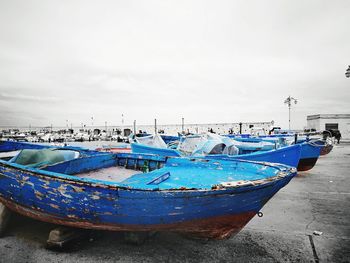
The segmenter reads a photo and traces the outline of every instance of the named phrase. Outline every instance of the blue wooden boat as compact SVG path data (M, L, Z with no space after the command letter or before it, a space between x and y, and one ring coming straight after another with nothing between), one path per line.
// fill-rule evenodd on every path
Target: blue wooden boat
M332 150L333 148L333 144L326 141L320 140L319 140L316 142L322 146L320 154L321 156L329 154Z
M82 228L118 231L173 231L192 234L208 238L222 239L238 232L258 213L267 201L296 175L296 169L288 166L245 161L210 160L193 158L169 158L153 155L120 153L116 154L104 153L87 155L80 153L78 158L70 152L61 157L59 152L65 149L47 149L34 151L34 157L29 154L29 159L24 149L24 156L18 156L11 161L0 160L0 201L11 210L35 219L58 224ZM51 151L47 156L39 151ZM57 162L61 158L65 159Z
M297 167L298 171L307 171L313 168L317 162L318 159L321 153L325 154L331 150L333 146L327 146L326 148L325 143L324 143L320 140L309 140L306 136L303 140L299 137L296 142L299 145L301 145L301 150L300 159ZM285 135L281 136L275 135L277 136L263 136L262 138L258 137L254 138L250 138L248 139L253 139L257 141L261 140L265 140L268 138L289 138L289 140L294 140L294 136ZM282 145L279 146L281 147L287 147ZM284 143L287 143L286 139Z
M208 155L204 158L209 159L235 160L244 160L259 161L273 163L278 163L291 166L293 167L297 167L299 163L301 155L301 149L302 149L301 145L293 145L281 148L275 150L254 152L249 154L231 155Z
M321 152L322 146L315 144L311 142L304 142L300 144L302 146L301 151L301 155L299 163L297 167L298 171L307 171L313 168L315 165L319 157Z
M42 149L47 148L52 146L39 144L33 143L24 142L12 141L0 141L0 152L7 152L20 150L25 149Z
M181 138L178 136L174 136L170 135L160 134L161 138L163 139L166 144L168 144L172 142L178 141Z
M91 154L95 151L93 150L76 146L59 146L51 144L30 143L29 142L9 141L0 141L0 153L3 152L14 152L19 150L28 149L50 149L63 148L69 150L86 151L90 153Z
M322 148L324 147L324 143L318 143L321 141L319 140L298 139L296 144L301 146L301 150L300 159L297 167L298 171L307 171L313 168L317 162L318 159L321 153ZM293 138L294 141L294 137L289 136L289 139Z
M278 163L288 165L293 167L297 167L301 156L301 152L302 148L301 145L292 145L281 148L273 150L267 151L257 151L245 154L232 155L218 154L209 154L204 158L213 159L236 160L246 160L267 162ZM167 156L178 157L182 156L181 152L175 149L159 148L142 144L132 143L131 146L133 153L141 153L152 154L166 157Z
M300 160L297 167L298 171L307 171L313 168L317 162L318 159L325 145L321 140L310 139L306 137L302 139L302 138L298 137L296 141L296 145L301 145L301 151ZM293 138L293 140L296 138L289 136L289 138Z
M311 145L322 148L321 149L320 152L321 157L323 155L326 155L332 151L333 147L333 145L331 141L324 140L318 139L313 140L315 139L310 140L308 139L304 139L302 140L298 140L297 143L306 143L306 142L310 144Z

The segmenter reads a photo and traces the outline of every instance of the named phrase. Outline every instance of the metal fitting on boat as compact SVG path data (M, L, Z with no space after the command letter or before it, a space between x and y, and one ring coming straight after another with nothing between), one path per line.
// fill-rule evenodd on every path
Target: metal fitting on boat
M263 213L259 211L258 214L257 212L258 217L263 217Z
M277 177L283 178L284 177L288 175L289 174L285 171L281 171L277 173Z
M297 168L293 167L290 169L291 174L292 173L296 173L297 172Z

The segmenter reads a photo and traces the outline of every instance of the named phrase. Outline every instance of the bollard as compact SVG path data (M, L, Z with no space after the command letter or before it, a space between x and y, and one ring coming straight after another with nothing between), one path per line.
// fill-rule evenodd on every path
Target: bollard
M12 212L5 206L1 203L0 204L0 237L3 236L3 235L6 230L9 223L10 216Z

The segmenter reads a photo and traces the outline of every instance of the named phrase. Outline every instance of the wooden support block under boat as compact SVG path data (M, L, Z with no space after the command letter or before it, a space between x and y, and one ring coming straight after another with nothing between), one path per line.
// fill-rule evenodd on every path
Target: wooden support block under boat
M61 226L50 231L49 236L47 242L47 248L51 249L58 248L62 248L67 244L72 241L74 241L84 237L89 233L85 230L80 229Z
M7 228L11 214L12 212L5 206L1 203L0 204L0 238L3 235Z

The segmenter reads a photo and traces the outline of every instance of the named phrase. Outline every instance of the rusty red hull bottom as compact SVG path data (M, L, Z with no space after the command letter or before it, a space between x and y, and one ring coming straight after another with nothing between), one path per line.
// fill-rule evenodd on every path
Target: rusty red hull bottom
M300 171L307 171L313 168L315 165L318 159L319 158L303 158L305 159L300 159L299 163L298 164L297 170Z
M321 155L325 155L331 152L332 148L333 150L333 145L327 145L323 147L322 148L320 154Z
M67 218L63 218L48 214L45 213L33 208L25 207L13 202L0 197L0 201L11 210L22 215L38 220L50 223L80 228L91 229L115 231L171 231L185 233L204 238L219 239L225 239L237 233L255 216L256 212L247 212L235 215L229 215L219 216L203 219L198 219L185 222L168 224L146 225L134 225L112 224L108 224L99 222L93 223L91 222Z

